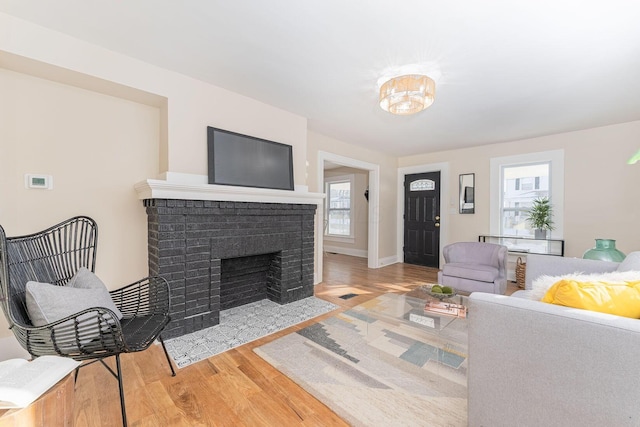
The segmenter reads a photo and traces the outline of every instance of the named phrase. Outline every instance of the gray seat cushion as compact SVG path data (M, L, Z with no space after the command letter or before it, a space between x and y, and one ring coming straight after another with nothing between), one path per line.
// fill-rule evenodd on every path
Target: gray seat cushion
M499 270L496 268L489 265L462 263L448 263L443 266L442 270L444 275L449 276L475 280L477 281L492 282L499 276Z

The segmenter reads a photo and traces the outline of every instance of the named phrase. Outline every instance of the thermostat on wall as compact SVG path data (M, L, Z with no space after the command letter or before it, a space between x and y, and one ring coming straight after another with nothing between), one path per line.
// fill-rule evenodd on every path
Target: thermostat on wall
M25 187L31 189L53 189L53 179L51 175L25 174Z

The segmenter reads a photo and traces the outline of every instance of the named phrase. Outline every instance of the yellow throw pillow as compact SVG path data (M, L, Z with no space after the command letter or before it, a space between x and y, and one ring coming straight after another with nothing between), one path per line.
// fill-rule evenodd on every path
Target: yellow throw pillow
M569 279L563 279L551 286L543 298L543 302L622 316L633 318L640 318L640 281L634 281L614 283L602 282L580 282Z

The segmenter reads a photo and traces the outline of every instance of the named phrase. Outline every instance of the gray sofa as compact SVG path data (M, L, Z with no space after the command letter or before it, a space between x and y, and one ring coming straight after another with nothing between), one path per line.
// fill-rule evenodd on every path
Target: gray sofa
M627 318L548 304L526 298L529 290L516 292L512 297L479 292L471 294L469 305L469 355L468 392L469 426L581 426L640 426L640 340L640 320ZM640 252L634 252L621 264L572 258L529 255L527 259L525 288L530 289L534 279L542 274L551 275L640 270Z

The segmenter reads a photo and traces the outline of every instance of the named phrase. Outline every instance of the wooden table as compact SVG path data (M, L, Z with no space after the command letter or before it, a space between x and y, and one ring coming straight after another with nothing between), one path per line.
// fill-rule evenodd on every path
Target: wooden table
M0 410L0 427L56 427L60 426L71 427L74 425L73 415L74 409L74 376L72 372L60 381L34 402L25 408Z

